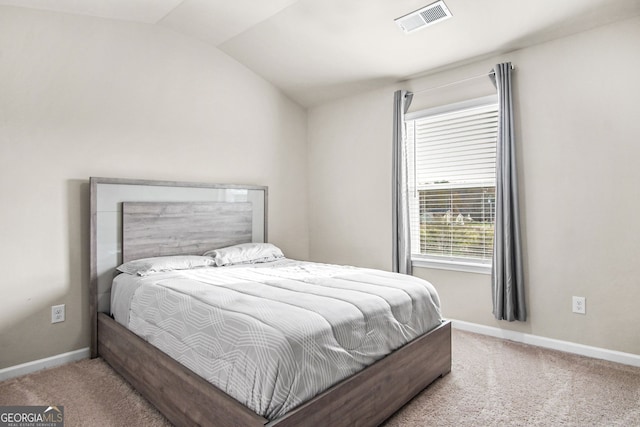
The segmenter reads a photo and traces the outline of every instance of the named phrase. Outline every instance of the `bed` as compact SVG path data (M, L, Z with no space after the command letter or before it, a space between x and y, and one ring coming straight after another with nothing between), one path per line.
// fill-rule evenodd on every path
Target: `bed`
M247 243L267 243L267 188L258 186L237 186L97 178L91 178L91 275L92 357L100 356L127 380L176 425L262 426L329 425L333 426L378 425L437 378L449 373L451 365L450 322L439 322L391 353L355 373L350 374L325 390L302 402L260 415L203 378L127 329L111 316L111 290L115 268L121 263L142 258L176 255L201 255L206 250ZM301 264L280 258L269 271L288 272ZM191 275L201 281L203 270L166 274ZM245 273L243 267L232 274L256 274L252 269Z

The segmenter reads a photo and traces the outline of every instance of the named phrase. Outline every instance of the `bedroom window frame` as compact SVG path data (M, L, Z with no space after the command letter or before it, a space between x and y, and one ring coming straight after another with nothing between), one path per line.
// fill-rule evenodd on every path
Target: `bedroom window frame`
M486 97L476 98L408 113L405 117L405 127L407 140L409 201L410 207L410 224L412 239L411 261L414 267L420 267L440 269L487 274L491 274L492 263L490 254L488 259L448 255L425 254L421 252L420 225L420 199L419 190L425 190L428 186L417 184L416 171L417 167L416 154L416 145L414 127L417 121L427 119L431 120L444 115L460 113L466 110L483 109L488 107L495 110L497 115L498 105L498 99L497 95L484 96ZM495 171L492 181L488 181L469 183L459 183L441 187L440 190L454 190L464 188L488 188L493 187L495 201ZM495 211L492 211L489 215L495 223ZM497 116L495 121L495 132L497 136ZM495 151L492 159L495 166ZM432 184L430 190L438 187ZM495 202L492 208L495 210ZM493 247L491 243L491 253Z

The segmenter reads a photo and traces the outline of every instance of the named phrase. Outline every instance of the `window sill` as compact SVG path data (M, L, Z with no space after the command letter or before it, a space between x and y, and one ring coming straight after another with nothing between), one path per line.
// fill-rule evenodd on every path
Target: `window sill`
M448 270L484 274L491 274L492 267L491 264L467 262L465 261L444 259L440 260L412 257L412 266L417 267Z

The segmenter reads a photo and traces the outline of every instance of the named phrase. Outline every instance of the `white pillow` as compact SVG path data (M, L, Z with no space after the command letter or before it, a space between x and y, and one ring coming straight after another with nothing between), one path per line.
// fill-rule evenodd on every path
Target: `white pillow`
M268 262L277 260L285 257L280 249L273 244L265 243L246 243L208 251L203 256L211 256L215 262L216 266L225 266L237 264L248 264Z
M189 269L202 267L215 266L214 260L210 257L191 255L185 255L181 256L168 256L147 258L129 261L117 267L117 271L133 275L144 276L155 273L167 271Z

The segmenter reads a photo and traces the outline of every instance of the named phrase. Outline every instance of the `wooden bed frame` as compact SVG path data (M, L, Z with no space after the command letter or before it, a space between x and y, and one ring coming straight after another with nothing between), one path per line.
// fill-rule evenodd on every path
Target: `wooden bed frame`
M246 186L226 186L192 183L91 178L91 280L90 305L92 321L92 357L100 356L174 424L180 426L276 426L280 427L305 425L330 426L375 426L380 424L436 379L451 371L451 325L448 321L419 337L358 373L344 380L278 419L270 421L258 415L162 352L117 323L98 304L98 239L103 233L98 230L98 185L105 184L112 186L154 186L171 189L172 196L158 196L159 201L171 203L175 189L211 188L264 190L264 206L256 206L257 211L265 213L263 237L266 242L266 187ZM120 239L131 259L146 255L201 254L202 247L195 241L184 242L172 225L167 227L172 243L167 246L140 239L143 244L130 246L131 239ZM256 241L256 232L247 232L245 219L242 226L235 224L221 236L215 233L205 239L208 246L213 240L222 247L234 239L239 243L247 240ZM163 217L133 202L127 212L141 212L149 218ZM215 200L212 204L199 202L199 213L203 210L221 213L219 203ZM159 253L157 247L164 247ZM126 254L120 260L127 260Z

